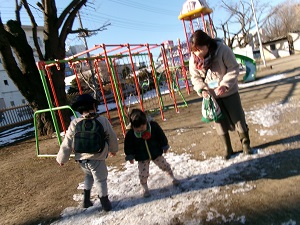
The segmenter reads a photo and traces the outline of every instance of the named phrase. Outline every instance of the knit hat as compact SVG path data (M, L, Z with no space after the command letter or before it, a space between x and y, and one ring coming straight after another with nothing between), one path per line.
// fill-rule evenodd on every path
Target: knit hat
M74 103L71 105L72 109L77 110L78 107L86 105L93 104L95 103L97 107L98 104L99 106L99 101L98 101L91 96L92 95L86 94L81 94L83 95L79 95Z

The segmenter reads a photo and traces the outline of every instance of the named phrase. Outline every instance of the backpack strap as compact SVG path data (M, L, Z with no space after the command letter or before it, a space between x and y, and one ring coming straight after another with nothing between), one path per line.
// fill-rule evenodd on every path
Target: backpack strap
M105 130L104 131L104 127L102 123L98 120L97 122L99 122L102 126L103 134L104 132L105 136L104 141L107 142L108 142L108 136ZM99 116L100 118L100 114L98 113L97 113L90 114L93 116L92 119L96 119L96 121ZM106 145L102 146L105 147L105 146Z

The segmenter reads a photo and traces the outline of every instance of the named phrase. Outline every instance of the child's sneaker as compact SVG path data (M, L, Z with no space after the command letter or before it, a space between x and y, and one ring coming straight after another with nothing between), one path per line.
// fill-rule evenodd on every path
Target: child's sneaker
M174 180L172 182L174 186L178 186L180 183L180 181L176 179L172 179Z
M143 191L143 195L145 198L150 197L150 194L147 183L146 184L142 184Z
M148 190L144 190L143 195L144 198L147 198L151 196L150 191Z

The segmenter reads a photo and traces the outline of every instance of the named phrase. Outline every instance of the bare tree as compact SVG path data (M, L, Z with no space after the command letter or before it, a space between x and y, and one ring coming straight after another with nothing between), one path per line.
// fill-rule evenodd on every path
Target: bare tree
M222 0L222 7L227 11L229 15L225 22L221 22L220 27L216 28L222 30L225 42L231 49L234 45L242 48L248 45L252 41L252 37L250 34L250 30L254 28L253 12L251 6L251 2L249 1L229 2ZM261 18L262 14L267 8L267 4L261 5L256 4L256 12L258 20Z
M286 1L278 5L273 9L273 13L267 20L263 28L264 28L266 37L270 40L280 37L285 36L290 32L297 31L299 31L300 23L300 1L288 0L286 0Z
M35 61L32 49L28 43L26 36L21 24L20 10L24 7L31 21L32 31L34 43L38 54L39 60L48 60L61 59L65 58L65 42L68 34L76 32L78 33L82 32L87 33L88 29L72 31L72 27L77 13L89 0L72 0L58 16L55 0L42 0L36 4L40 11L42 11L44 19L44 34L45 52L44 56L38 44L37 31L37 24L35 18L32 13L27 0L15 0L16 9L15 12L15 20L9 20L4 26L0 16L0 53L4 68L9 76L29 103L34 110L49 108L38 70ZM51 76L58 99L59 104L63 105L67 104L67 100L65 91L64 74L64 66L62 63L59 71L56 67L51 67ZM39 114L38 125L39 135L45 135L52 134L54 130L52 119L49 113ZM63 117L67 126L70 121L67 111ZM98 31L104 30L110 24L105 24Z

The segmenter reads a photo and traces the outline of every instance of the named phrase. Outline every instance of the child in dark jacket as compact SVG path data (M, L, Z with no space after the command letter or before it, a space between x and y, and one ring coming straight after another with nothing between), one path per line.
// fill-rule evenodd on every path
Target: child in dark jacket
M127 132L125 138L124 149L126 157L125 159L132 164L134 163L134 160L138 161L139 176L140 182L143 188L143 197L149 197L150 193L148 187L147 182L149 175L149 166L151 160L162 170L166 172L173 180L173 185L178 185L179 181L175 178L172 170L169 163L166 160L162 154L168 151L169 147L167 138L164 132L157 122L153 121L148 121L146 114L142 110L138 109L133 109L129 116L131 128Z

